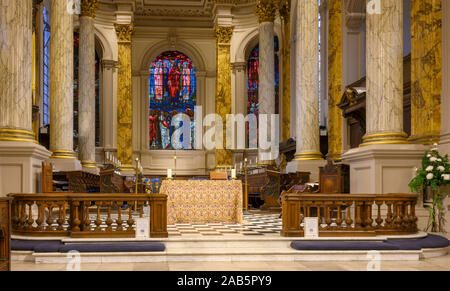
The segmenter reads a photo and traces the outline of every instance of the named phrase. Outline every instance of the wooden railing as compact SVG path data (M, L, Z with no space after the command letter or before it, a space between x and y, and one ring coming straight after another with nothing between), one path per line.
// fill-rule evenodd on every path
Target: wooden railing
M361 236L394 235L413 234L417 232L417 218L415 214L415 207L418 197L414 194L393 194L371 195L349 194L320 194L288 193L283 197L282 204L282 228L281 235L288 237L299 237L304 235L303 226L303 221L304 217L318 217L319 223L319 236Z
M88 238L93 237L135 237L135 219L144 217L144 206L150 206L150 236L159 238L168 237L167 226L167 195L161 194L135 194L71 193L47 193L45 194L9 194L13 198L12 209L12 231L15 235L38 236L64 236Z

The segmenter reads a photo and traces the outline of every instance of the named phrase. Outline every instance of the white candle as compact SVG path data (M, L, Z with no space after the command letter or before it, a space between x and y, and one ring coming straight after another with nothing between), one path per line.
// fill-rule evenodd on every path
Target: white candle
M236 179L236 169L232 169L231 172L232 179Z
M167 169L167 178L172 178L172 169Z

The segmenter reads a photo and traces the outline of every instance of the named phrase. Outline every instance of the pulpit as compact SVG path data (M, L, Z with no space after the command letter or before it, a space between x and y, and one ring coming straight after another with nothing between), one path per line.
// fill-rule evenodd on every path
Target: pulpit
M0 198L0 271L9 271L11 266L10 245L11 221L11 198Z

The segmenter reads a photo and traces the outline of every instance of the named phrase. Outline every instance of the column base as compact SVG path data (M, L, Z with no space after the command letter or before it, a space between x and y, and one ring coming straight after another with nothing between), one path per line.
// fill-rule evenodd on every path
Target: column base
M421 161L425 150L430 148L424 145L408 144L374 144L349 150L342 155L343 162L350 165L350 190L352 194L376 194L399 193L410 193L408 185L411 180L415 175L415 168L421 168Z
M100 173L100 169L98 167L96 162L88 162L82 161L81 163L83 171L98 175Z
M445 133L441 135L441 139L440 140L438 149L441 154L446 155L444 154L449 154L450 156L450 131L449 133Z
M54 168L54 171L78 171L83 169L79 160L75 158L60 158L50 157L49 162L53 164Z
M41 184L40 180L42 169L42 161L47 160L51 154L46 148L34 142L20 141L0 141L0 197L4 197L11 193L40 193Z
M303 172L309 172L311 173L310 178L310 182L315 182L319 181L319 167L322 167L326 165L326 160L321 159L318 159L314 160L294 160L288 163L286 167L286 172L288 173Z

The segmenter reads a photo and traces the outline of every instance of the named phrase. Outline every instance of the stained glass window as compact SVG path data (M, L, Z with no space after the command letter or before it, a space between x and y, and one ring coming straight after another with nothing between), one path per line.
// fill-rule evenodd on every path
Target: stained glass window
M196 95L197 91L196 80L196 69L190 58L178 51L166 51L157 57L152 63L150 67L149 88L149 146L151 150L193 149L195 142L195 131L194 112L196 104ZM184 124L181 122L175 122L175 126L172 126L172 121L178 113L183 113L190 117L191 137L187 147L182 145L183 140L183 136L181 137L180 144L173 145L171 139L172 133Z
M258 98L259 76L259 45L258 43L250 53L248 59L247 66L248 70L247 83L247 114L254 114L258 117L258 112L259 102ZM276 35L274 40L275 62L275 74L274 78L275 90L275 114L279 114L279 59L278 55L279 47L279 41ZM249 129L247 123L247 134Z
M49 85L50 75L50 26L49 11L45 5L43 8L43 109L43 126L48 125L49 123L49 107L50 89Z

